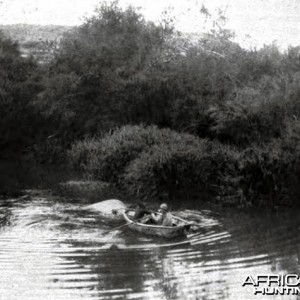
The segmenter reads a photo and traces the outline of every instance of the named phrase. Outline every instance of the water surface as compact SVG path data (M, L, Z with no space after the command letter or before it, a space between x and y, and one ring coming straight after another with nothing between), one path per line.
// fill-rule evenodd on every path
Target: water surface
M0 211L0 299L6 300L15 299L33 300L38 299L170 299L264 299L273 297L254 295L252 287L241 287L247 275L266 274L281 274L294 273L299 274L300 240L299 236L300 226L298 212L289 210L279 213L255 212L239 212L227 211L216 213L210 210L180 209L175 214L201 224L200 229L187 239L180 238L175 240L159 239L121 229L103 234L114 226L103 221L96 212L87 211L80 204L69 204L61 199L50 197L41 198L1 200ZM297 299L297 296L286 296L278 295L275 299Z

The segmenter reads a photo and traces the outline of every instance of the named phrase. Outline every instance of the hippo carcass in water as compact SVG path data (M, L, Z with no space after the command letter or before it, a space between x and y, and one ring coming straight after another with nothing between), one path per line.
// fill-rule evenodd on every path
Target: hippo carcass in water
M91 210L95 212L98 212L101 217L110 221L115 221L117 222L124 221L122 214L125 208L126 210L126 206L122 201L115 199L108 199L110 200L101 201L85 207L86 209Z

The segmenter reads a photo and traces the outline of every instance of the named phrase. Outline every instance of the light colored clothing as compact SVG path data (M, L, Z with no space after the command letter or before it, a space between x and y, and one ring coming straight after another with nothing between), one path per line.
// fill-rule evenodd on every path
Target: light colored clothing
M173 222L172 216L170 212L167 212L165 215L163 220L162 223L163 226L172 226Z
M157 225L168 226L172 226L172 216L170 212L166 212L165 214L160 214L156 216L155 214L151 214L151 216L154 221Z

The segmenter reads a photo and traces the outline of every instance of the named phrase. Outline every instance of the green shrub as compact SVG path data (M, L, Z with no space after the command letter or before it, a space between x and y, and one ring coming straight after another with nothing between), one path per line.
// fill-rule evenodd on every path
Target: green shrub
M247 200L254 205L273 207L279 205L286 205L297 204L300 194L299 179L300 181L300 150L298 142L300 137L300 132L286 133L285 139L276 139L267 144L259 146L253 145L240 152L239 159L239 170L242 180L240 185L242 186Z
M148 147L152 145L155 141L152 133L157 129L154 127L148 128L136 126L125 126L119 129L118 129L111 134L108 134L98 141L98 148L91 154L87 167L88 171L92 176L93 178L103 180L103 181L118 182L119 175L122 173L126 165Z
M276 139L262 145L253 145L240 149L214 141L198 138L189 134L177 133L168 129L160 129L154 126L125 126L116 130L100 139L88 139L74 144L69 152L69 158L74 167L82 171L92 179L107 181L116 184L131 195L148 200L153 199L168 200L194 198L216 200L223 204L240 205L274 206L278 204L288 204L292 199L296 199L300 194L298 186L300 170L299 142L300 138L300 126L296 127L295 121L290 120L286 127L285 139Z
M192 144L198 144L198 139L192 135L184 134L180 134L168 129L159 129L155 126L132 126L128 125L116 130L112 133L106 135L100 139L93 139L81 141L74 144L69 152L70 161L75 168L82 170L95 179L118 183L121 175L128 164L133 160L139 156L142 152L147 151L153 146L162 144L167 145L175 145L179 143L183 143L187 145Z
M80 171L85 172L87 171L87 167L92 156L99 148L101 146L100 141L94 138L89 138L91 139L86 139L74 143L71 148L68 152L68 160L73 168L76 170Z
M130 194L149 199L154 198L171 200L175 198L180 199L194 197L199 197L209 194L216 194L215 187L233 185L234 180L231 180L234 176L235 171L237 167L237 155L233 150L227 147L223 147L219 144L200 139L196 142L191 144L186 143L184 140L180 143L155 145L147 151L143 153L128 166L124 175L124 183Z
M280 137L285 124L285 111L283 107L283 104L278 101L273 101L263 102L259 104L241 103L235 100L209 107L208 113L211 120L210 130L214 137L218 137L221 141L241 146L246 146L255 143L269 142L272 139Z

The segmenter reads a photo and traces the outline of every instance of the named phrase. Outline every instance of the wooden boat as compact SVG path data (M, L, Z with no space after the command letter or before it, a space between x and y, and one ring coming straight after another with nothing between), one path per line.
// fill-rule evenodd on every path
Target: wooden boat
M190 228L191 224L187 221L175 216L171 216L173 217L173 226L163 226L151 224L144 224L137 221L133 220L134 211L130 210L126 210L122 212L122 213L128 227L132 230L142 233L150 235L158 236L162 237L171 238L182 236L185 236Z

